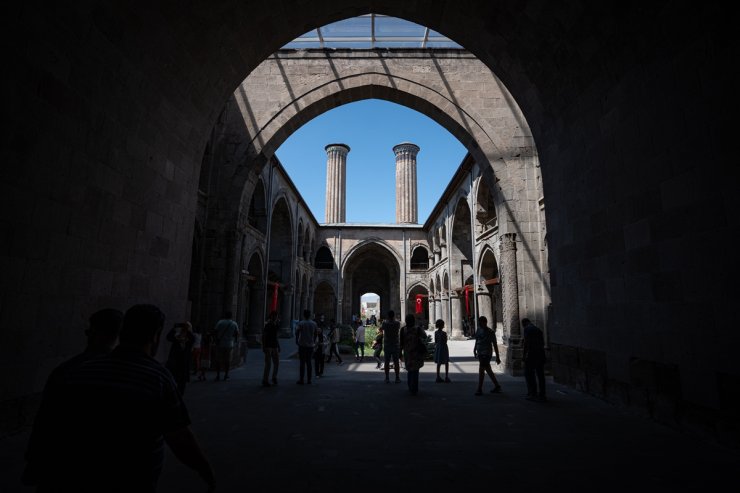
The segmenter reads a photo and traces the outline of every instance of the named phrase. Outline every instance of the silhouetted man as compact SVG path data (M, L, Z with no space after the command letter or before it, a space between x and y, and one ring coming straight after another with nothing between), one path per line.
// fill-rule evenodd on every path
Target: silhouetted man
M126 312L120 334L120 344L108 355L90 359L67 371L58 379L48 384L45 397L49 413L48 423L38 443L52 458L39 473L39 492L154 492L164 461L164 443L168 444L177 458L198 473L212 489L215 483L213 472L190 430L190 419L171 373L154 358L164 321L164 314L154 305L135 305Z
M317 329L316 323L310 319L310 310L304 310L303 315L303 319L297 324L295 338L299 351L300 368L299 373L300 377L296 384L304 385L304 382L311 385L312 371L312 366L311 357L312 359L315 343L315 336Z
M49 455L44 440L48 438L53 430L48 430L49 420L53 418L49 413L49 389L53 390L58 383L63 380L65 373L88 360L108 354L113 350L118 343L118 339L124 315L120 310L106 308L96 312L89 318L89 327L84 331L87 338L87 344L84 351L56 367L49 376L43 393L42 400L34 421L34 426L29 441L26 453L26 465L22 479L23 484L31 486L38 485L41 480L40 476L49 466L49 462L57 459Z
M226 311L222 319L218 321L214 329L217 352L216 380L220 380L220 374L223 369L224 373L223 380L228 380L231 363L234 347L237 345L239 337L239 329L238 325L232 318L232 312Z
M527 399L544 402L546 398L544 368L546 358L544 347L544 336L541 330L537 327L528 319L524 318L521 322L523 329L523 352L525 368L525 377L528 390Z

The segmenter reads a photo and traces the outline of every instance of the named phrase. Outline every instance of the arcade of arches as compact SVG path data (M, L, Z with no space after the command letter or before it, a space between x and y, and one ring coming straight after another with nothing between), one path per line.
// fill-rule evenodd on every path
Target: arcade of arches
M270 290L258 310L261 315L277 307L285 334L306 307L344 324L360 311L360 296L368 291L380 294L380 305L402 317L413 312L424 326L433 327L435 319L443 319L453 339L463 339L481 314L497 326L507 370L517 374L521 368L519 318L526 316L547 331L548 281L543 256L517 255L517 251L541 252L546 230L542 210L543 197L536 148L524 116L502 84L477 58L462 50L353 50L282 50L265 60L244 80L227 104L210 140L207 166L214 170L201 176L201 192L214 200L199 207L197 231L234 231L242 243L226 242L226 258L248 258L256 252L268 252L266 270L261 281ZM350 145L327 143L327 218L319 224L273 153L293 128L331 107L371 97L391 100L425 113L456 135L469 149L453 177L429 218L418 225L416 171L424 172L424 162L417 163L418 146L408 142L395 146L397 223L385 225L345 223L346 167L352 156ZM252 328L249 311L241 308L253 300L230 294L238 292L238 281L228 274L229 265L217 260L224 252L214 248L215 259L206 256L192 268L199 271L206 265L206 277L216 281L203 289L225 296L193 297L193 321L214 320L224 308L241 315L237 322L244 326L250 342L257 343L262 324ZM268 236L254 230L259 211L266 211ZM480 105L496 108L497 119L493 122L480 115ZM479 283L483 268L498 274ZM252 165L237 168L231 164L247 160ZM235 169L232 175L215 174L222 169ZM504 259L510 264L502 270L496 266ZM498 275L499 271L511 272L509 280ZM445 285L433 282L436 276L446 280ZM247 221L241 218L247 208ZM517 288L523 282L528 290Z
M500 325L509 371L517 370L518 318L527 315L546 328L554 379L611 401L640 407L658 420L695 425L718 436L738 427L737 330L726 321L735 299L737 260L729 238L738 237L737 187L730 106L736 85L726 63L736 55L720 4L696 4L689 11L674 3L575 2L477 2L465 0L429 2L424 9L392 0L284 1L279 4L225 0L206 14L202 3L106 2L76 6L25 4L8 13L8 112L12 126L5 134L2 169L0 351L5 429L20 425L51 369L83 347L86 318L97 308L155 301L172 321L188 319L205 326L230 307L252 338L274 292L286 318L302 306L336 310L337 318L357 310L355 295L388 284L388 305L403 313L419 294L426 302L424 317L448 319L453 333L467 306L490 314ZM405 223L373 228L318 223L273 154L297 127L335 106L368 98L391 100L426 114L460 140L469 153L428 219L422 224ZM312 28L371 11L406 18L448 36L468 50L333 50L279 51L282 46ZM367 269L371 248L378 268L362 285L352 269ZM420 260L422 247L427 250L427 268ZM313 64L314 73L301 72L305 63Z

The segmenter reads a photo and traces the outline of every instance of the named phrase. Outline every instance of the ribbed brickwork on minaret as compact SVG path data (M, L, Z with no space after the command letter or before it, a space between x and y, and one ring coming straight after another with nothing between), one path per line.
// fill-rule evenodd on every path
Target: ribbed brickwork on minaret
M417 185L416 156L420 149L419 147L411 143L405 142L392 147L396 157L396 223L407 223L416 224L418 221L417 198Z
M326 201L325 216L325 223L342 223L346 222L346 156L350 150L349 146L342 144L330 144L325 147L327 155Z

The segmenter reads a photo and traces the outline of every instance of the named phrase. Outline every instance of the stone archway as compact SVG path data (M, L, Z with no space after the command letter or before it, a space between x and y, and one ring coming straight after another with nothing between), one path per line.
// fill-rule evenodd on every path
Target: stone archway
M274 206L270 221L270 235L268 263L268 282L271 291L269 296L271 300L276 300L278 314L281 321L281 329L289 329L292 312L292 299L294 287L291 283L292 268L294 259L293 248L292 220L289 208L285 198L279 198ZM275 297L275 285L277 285L277 296ZM273 303L268 303L268 307L272 307Z
M333 288L329 282L322 281L315 288L313 300L313 311L317 317L323 314L326 322L336 319L336 314L337 298Z
M361 295L368 292L377 293L380 297L380 304L385 313L380 315L384 317L388 310L393 310L400 315L400 266L397 258L387 247L378 242L371 241L359 247L350 253L344 265L343 272L343 288L342 319L345 323L351 319L352 314L360 315Z
M479 285L476 291L479 315L487 316L489 326L500 330L505 342L508 338L508 334L503 326L502 309L501 285L499 279L499 271L497 262L494 253L490 247L485 247L481 256L479 271Z
M450 334L452 338L458 339L463 337L463 318L467 317L466 313L465 284L473 284L468 282L472 276L472 247L471 220L470 209L465 198L460 198L457 203L453 220L451 240L449 251L451 268L450 276L451 318Z
M245 302L247 309L246 319L247 323L245 330L248 344L252 347L258 344L260 340L260 336L265 322L265 288L263 282L263 260L257 252L252 254L246 269L247 288L245 294Z
M430 319L430 291L422 284L416 284L408 290L406 302L407 310L407 314L414 314L418 323L426 330L431 322L432 325L434 321ZM417 295L419 296L419 307L421 311L420 313L416 313Z

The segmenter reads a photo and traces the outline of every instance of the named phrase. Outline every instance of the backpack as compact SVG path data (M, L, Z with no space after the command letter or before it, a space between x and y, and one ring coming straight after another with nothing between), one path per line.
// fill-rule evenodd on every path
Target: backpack
M419 334L420 330L418 327L414 327L414 332L410 332L406 326L406 329L404 345L404 351L409 352L416 352L425 355L427 351L426 344L426 338L425 334Z

